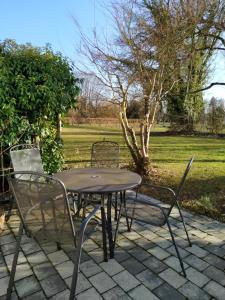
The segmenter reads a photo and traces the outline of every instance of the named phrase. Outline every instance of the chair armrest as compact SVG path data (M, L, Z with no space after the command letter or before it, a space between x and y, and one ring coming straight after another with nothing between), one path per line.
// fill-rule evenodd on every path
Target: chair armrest
M176 194L174 190L172 188L163 186L157 185L147 183L143 183L137 188L140 189L140 187L145 186L151 187L156 189L168 191L172 194L174 198L176 198Z

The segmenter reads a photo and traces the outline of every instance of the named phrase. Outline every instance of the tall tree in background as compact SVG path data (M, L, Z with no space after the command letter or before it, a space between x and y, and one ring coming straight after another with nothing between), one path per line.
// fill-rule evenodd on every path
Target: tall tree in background
M184 17L186 30L187 34L182 47L182 59L177 60L177 75L179 80L172 91L168 96L168 112L171 120L181 125L181 129L192 131L193 129L193 122L199 119L203 106L203 98L201 89L204 89L210 69L210 61L222 36L223 31L222 24L224 23L225 13L225 5L224 1L214 1L197 0L193 1L181 1L178 11L179 18ZM196 94L189 91L198 91ZM173 14L170 18L174 18Z

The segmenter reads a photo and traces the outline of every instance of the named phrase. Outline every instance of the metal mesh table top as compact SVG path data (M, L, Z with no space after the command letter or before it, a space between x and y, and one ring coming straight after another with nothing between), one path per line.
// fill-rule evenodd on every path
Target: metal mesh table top
M114 168L74 168L76 169L67 170L60 172L56 173L54 176L61 180L64 184L67 190L72 192L95 193L109 193L113 192L122 191L133 188L137 186L141 183L141 176L136 173L124 169Z

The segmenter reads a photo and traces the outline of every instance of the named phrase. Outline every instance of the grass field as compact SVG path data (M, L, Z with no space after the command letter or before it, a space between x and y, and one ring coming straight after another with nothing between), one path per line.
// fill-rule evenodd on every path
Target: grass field
M195 210L201 213L209 215L219 219L223 219L222 213L225 213L224 199L225 193L225 138L185 136L171 136L153 135L150 140L150 154L152 162L153 170L149 180L174 187L178 184L186 165L190 157L194 156L195 160L187 181L184 192L184 206ZM120 129L86 126L83 125L78 127L71 127L63 128L63 135L65 155L65 163L66 167L76 167L80 166L84 167L90 165L90 152L92 143L103 139L115 141L120 144L121 154L120 153L121 164L130 164L131 159L125 144ZM161 131L158 127L154 131Z

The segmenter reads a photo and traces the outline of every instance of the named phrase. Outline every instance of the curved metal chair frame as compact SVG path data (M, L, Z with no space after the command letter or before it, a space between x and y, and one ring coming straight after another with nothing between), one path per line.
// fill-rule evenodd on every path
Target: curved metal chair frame
M120 148L118 143L113 141L104 140L102 141L98 141L92 144L91 153L91 167L102 168L106 167L107 168L119 168L119 162ZM114 199L113 204L115 208L115 220L117 220L117 214L118 208L117 204L118 200L118 193L116 193Z
M45 175L42 173L22 171L13 173L8 176L9 184L17 204L19 214L21 221L18 234L15 253L14 255L6 299L10 299L13 286L23 229L29 237L33 237L38 242L42 242L46 240L50 240L56 243L59 250L62 248L76 250L73 258L74 264L70 295L69 300L74 299L76 290L81 253L84 239L88 226L93 227L89 223L95 216L101 207L97 205L83 221L77 219L73 221L70 211L68 199L64 184L59 180L50 176ZM106 235L105 230L103 227L103 235ZM105 252L107 249L103 247Z
M169 221L170 214L174 206L176 206L178 210L187 238L190 248L192 245L188 233L181 210L179 202L180 202L180 197L184 186L185 180L188 174L194 159L195 158L191 158L186 168L176 192L172 189L168 187L154 185L146 183L141 184L135 194L131 194L127 193L125 200L120 204L119 213L115 234L115 238L117 233L119 225L119 220L121 215L125 216L127 224L128 230L129 232L132 226L133 220L141 221L149 224L155 226L162 226L167 224L173 244L175 248L184 276L186 277L186 273L184 269L183 263L177 246L174 237ZM161 193L163 191L169 193L172 197L172 201L170 205L166 207L162 204L157 204L158 200L151 198L151 193L145 194L141 193L142 188L147 188L157 190Z
M98 141L92 144L91 157L91 167L101 167L118 168L119 166L119 156L120 150L119 145L117 142L109 141L103 140L105 141Z

